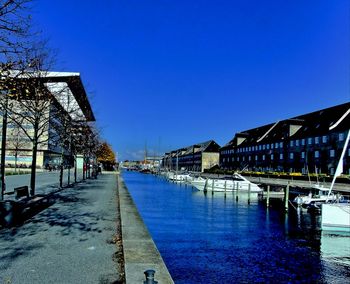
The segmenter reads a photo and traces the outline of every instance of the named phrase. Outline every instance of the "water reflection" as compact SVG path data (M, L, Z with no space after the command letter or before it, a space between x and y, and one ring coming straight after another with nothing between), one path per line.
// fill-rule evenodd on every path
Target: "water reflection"
M285 214L282 202L271 200L270 208L266 208L266 203L259 201L257 194L251 195L248 205L248 193L222 192L206 193L191 189L191 187L179 186L151 176L132 173L125 173L124 179L135 202L146 224L176 283L254 283L258 282L281 283L293 283L297 282L318 283L330 281L329 274L334 278L332 282L341 281L349 277L348 272L349 266L342 266L329 261L325 261L323 250L324 243L323 234L321 242L320 216L313 216L303 211L297 213L294 209ZM337 275L332 275L332 269L337 269Z

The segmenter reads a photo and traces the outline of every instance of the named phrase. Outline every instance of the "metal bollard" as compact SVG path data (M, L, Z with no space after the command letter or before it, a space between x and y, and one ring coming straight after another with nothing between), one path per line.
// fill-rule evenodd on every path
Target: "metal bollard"
M151 270L146 270L144 273L146 277L146 281L144 281L144 284L157 284L158 282L159 281L155 281L154 278L155 270L153 270L149 269Z

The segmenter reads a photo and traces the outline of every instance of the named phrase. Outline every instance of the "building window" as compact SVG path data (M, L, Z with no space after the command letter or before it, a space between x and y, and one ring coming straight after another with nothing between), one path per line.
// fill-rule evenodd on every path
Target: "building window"
M311 145L312 143L312 138L308 138L308 145Z
M259 150L262 150L261 145L259 145Z
M305 144L305 139L302 139L301 141L301 145L304 146Z
M274 160L274 154L271 154L271 160Z
M320 154L319 151L315 151L315 158L319 158Z
M267 150L271 149L270 148L270 144L267 144L266 147Z
M256 162L258 160L258 156L256 154L255 159Z
M327 136L322 136L322 143L327 143Z
M290 147L293 147L294 145L294 140L291 140L290 143Z
M305 159L305 152L301 152L301 158L304 159Z
M262 158L263 161L265 161L265 155L263 155ZM349 151L349 156L350 154L350 149Z
M283 142L280 142L279 145L280 148L283 148Z
M295 143L296 146L299 146L299 140L296 140Z
M238 158L240 157L237 157L237 161L238 163L240 159Z
M336 150L332 149L330 151L330 157L335 157L335 151Z
M264 151L266 149L266 145L264 144L262 148L263 148Z
M245 156L243 156L243 161L245 161Z
M294 153L290 153L289 156L292 161L294 158Z
M315 144L319 144L319 137L315 137Z
M271 149L274 149L274 145L275 144L271 143Z
M225 158L223 158L223 163L225 163Z
M248 157L249 161L251 161L251 156Z
M344 133L339 133L339 141L343 141L344 139Z
M280 157L281 161L283 158L283 154L281 152Z
M277 149L279 144L276 142L275 145L276 150Z

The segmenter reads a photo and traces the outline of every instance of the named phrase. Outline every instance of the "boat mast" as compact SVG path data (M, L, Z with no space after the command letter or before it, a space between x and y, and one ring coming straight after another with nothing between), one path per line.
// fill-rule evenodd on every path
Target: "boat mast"
M328 195L326 201L327 202L329 198L333 188L335 181L338 175L339 176L343 171L343 159L345 155L350 138L350 129L348 132L347 138L346 138L342 153L340 159L338 163L337 168L332 181L331 185L329 189Z

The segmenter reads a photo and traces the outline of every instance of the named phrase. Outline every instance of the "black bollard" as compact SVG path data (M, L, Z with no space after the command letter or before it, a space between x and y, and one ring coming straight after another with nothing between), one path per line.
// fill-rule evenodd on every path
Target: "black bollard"
M154 280L154 278L155 270L153 270L149 269L151 270L147 270L144 272L146 279L146 281L144 281L144 284L157 284L158 282Z

